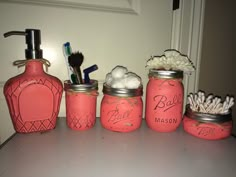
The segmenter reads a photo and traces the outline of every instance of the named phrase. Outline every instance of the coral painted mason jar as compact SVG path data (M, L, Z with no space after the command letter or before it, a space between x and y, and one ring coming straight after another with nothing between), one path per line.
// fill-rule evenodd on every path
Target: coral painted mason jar
M68 80L64 82L64 86L66 102L66 122L68 127L74 130L86 130L91 128L95 125L96 119L96 106L98 91L97 93L98 87L98 82L95 80L91 80L89 84L71 84Z
M196 137L209 140L217 140L226 138L230 136L232 131L232 116L231 111L225 114L213 114L196 112L192 111L189 105L186 106L186 111L184 116L183 123L184 130L188 133Z
M104 84L103 89L104 96L102 100L100 113L101 117L100 116L102 126L107 129L112 131L123 132L130 132L140 128L142 120L143 106L143 102L141 97L143 93L142 88L143 87L140 87L136 89L125 89L111 88L111 87Z
M182 82L183 76L183 71L175 71L161 70L151 69L149 72L149 81L147 85L146 94L146 110L145 115L147 125L152 129L159 132L170 132L176 130L180 124L182 119L183 105L183 99L184 91Z

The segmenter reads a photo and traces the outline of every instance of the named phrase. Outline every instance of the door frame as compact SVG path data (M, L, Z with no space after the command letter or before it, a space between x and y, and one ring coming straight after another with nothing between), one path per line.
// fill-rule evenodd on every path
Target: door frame
M171 48L175 49L188 56L193 62L196 68L196 71L190 75L185 75L184 79L185 93L185 103L186 101L186 95L190 93L190 92L194 93L198 91L200 68L202 45L203 34L204 22L205 4L205 0L180 0L179 9L173 11L173 16L172 31L171 44Z

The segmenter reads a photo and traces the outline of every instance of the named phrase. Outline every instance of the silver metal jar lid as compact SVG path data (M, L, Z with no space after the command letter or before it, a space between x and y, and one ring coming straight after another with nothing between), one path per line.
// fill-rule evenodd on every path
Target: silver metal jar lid
M230 121L232 121L232 112L230 111L229 113L223 114L212 114L196 112L192 111L189 104L187 105L186 106L186 110L185 114L187 117L198 121L201 122L210 123L208 122L215 123L222 123Z
M149 72L148 76L150 77L154 77L168 79L174 79L172 78L178 79L178 78L182 79L183 77L183 71L177 70L162 70L154 69L150 69Z
M96 80L90 80L90 84L72 84L69 80L65 80L67 81L64 81L64 90L67 91L82 92L86 92L94 90L98 90L98 81Z
M122 88L124 89L113 88L109 86L104 83L103 86L103 90L102 90L104 94L113 95L111 96L127 97L142 96L143 94L143 88L142 86L136 89L130 89Z

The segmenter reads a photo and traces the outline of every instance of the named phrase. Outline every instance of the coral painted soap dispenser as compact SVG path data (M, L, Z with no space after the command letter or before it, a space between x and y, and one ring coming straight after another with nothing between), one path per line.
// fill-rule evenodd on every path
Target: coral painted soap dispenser
M9 111L14 127L15 131L19 133L25 133L46 131L55 128L56 124L57 117L59 112L63 88L61 81L57 78L48 74L44 70L44 64L46 67L50 66L50 62L43 58L43 52L40 48L41 41L41 37L40 30L36 29L27 29L24 31L11 31L4 34L4 38L13 35L21 35L25 36L26 40L27 48L25 52L26 59L13 62L13 65L20 67L21 66L25 66L25 71L22 73L14 77L9 79L4 86L4 93L8 106Z

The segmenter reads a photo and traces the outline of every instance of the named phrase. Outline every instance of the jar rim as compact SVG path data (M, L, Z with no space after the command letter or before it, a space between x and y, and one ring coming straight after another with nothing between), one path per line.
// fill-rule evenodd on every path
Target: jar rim
M111 96L127 97L142 96L143 94L143 88L142 84L139 88L135 89L119 88L113 88L105 83L103 85L103 90L102 90L104 94L113 95Z
M186 107L185 116L187 116L189 118L196 120L200 122L204 122L208 123L206 122L218 123L222 123L232 121L232 113L231 109L228 113L221 114L217 114L205 113L193 111L190 107L190 104L187 104Z
M91 79L89 84L72 84L70 80L65 80L64 83L64 90L67 91L81 92L85 92L94 90L98 90L98 81L96 80Z
M172 79L173 78L177 78L175 79L179 78L182 79L183 77L183 71L179 70L170 70L154 69L150 69L149 72L148 76L151 77L165 78L169 79L168 78Z

